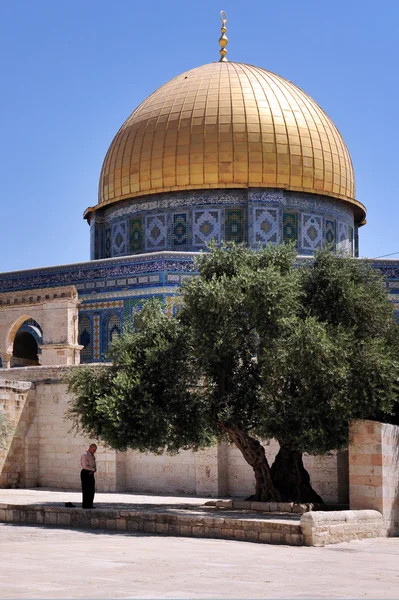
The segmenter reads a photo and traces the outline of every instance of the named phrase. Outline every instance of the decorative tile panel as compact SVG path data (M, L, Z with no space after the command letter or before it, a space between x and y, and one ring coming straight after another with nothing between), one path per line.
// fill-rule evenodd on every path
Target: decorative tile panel
M94 315L93 318L93 359L96 360L100 360L100 319L99 315Z
M172 236L172 247L188 246L188 220L187 213L179 213L173 215Z
M244 231L244 209L226 209L225 214L225 237L226 241L232 241L238 243L243 243L245 238Z
M111 229L109 228L107 228L105 232L105 258L109 258L111 255Z
M338 222L338 248L341 250L348 252L350 251L349 232L349 226L347 222L343 222L342 221Z
M177 296L167 296L165 299L165 311L167 316L176 316L182 306L182 299L180 295L175 295Z
M253 245L265 245L269 243L274 244L279 243L279 210L276 208L267 208L253 207Z
M221 235L220 226L220 210L197 210L193 212L193 246L205 246L213 241L220 244Z
M130 219L129 249L132 254L135 253L144 251L143 234L143 221L142 217L138 217Z
M297 242L298 238L298 214L293 212L283 212L282 228L283 230L283 240L285 243L292 242Z
M145 244L147 250L159 250L167 248L167 214L158 214L156 215L150 215L146 217L145 234Z
M336 249L336 221L327 219L325 221L325 241L329 249L334 250Z
M305 213L301 213L301 225L302 229L301 236L301 247L306 251L314 251L322 246L322 218L321 216Z
M130 298L124 302L124 323L129 322L134 316L136 314L141 311L144 305L148 298Z
M127 230L126 221L122 221L117 223L113 224L112 229L112 256L118 256L125 255L127 252Z

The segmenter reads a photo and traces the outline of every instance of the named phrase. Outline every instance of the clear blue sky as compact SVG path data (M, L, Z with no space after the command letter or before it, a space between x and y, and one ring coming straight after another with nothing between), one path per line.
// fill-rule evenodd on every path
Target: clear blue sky
M294 82L317 101L334 121L346 141L354 163L357 185L357 197L368 209L368 224L360 230L360 255L373 257L399 251L399 69L399 2L395 0L336 0L329 2L318 0L243 1L235 0L188 2L177 0L147 2L132 0L3 0L0 4L0 98L1 248L0 271L30 268L89 260L89 227L81 216L86 207L96 204L99 173L107 149L118 128L138 104L157 87L183 71L218 59L219 11L223 9L228 13L228 59L264 67Z

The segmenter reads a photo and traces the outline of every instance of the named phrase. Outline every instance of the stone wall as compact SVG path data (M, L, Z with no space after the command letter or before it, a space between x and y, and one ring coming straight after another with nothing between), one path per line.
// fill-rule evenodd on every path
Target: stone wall
M23 487L26 485L26 470L25 465L26 435L32 419L33 413L33 401L32 394L28 400L28 395L32 386L31 382L23 382L4 379L0 379L0 410L3 412L10 424L11 428L10 434L3 442L4 448L0 448L0 487L20 486Z
M246 497L254 492L254 479L252 470L234 446L224 443L216 447L209 448L199 452L183 451L173 456L165 455L159 456L130 451L122 453L99 446L97 453L98 471L96 478L98 491L125 491L155 493L189 494L213 497L235 496ZM64 419L69 400L63 378L68 369L81 367L39 367L2 369L3 376L33 383L29 403L30 417L24 421L27 425L23 435L24 477L17 485L29 487L37 486L64 489L76 489L80 488L79 465L80 456L91 440L71 431L71 422ZM338 470L339 456L333 455L327 457L305 457L305 463L310 472L313 485L326 502L345 502L346 483L345 466ZM271 463L279 445L271 441L266 447L268 457Z
M354 421L350 426L351 444L349 448L349 465L350 505L351 509L375 509L382 514L389 534L393 535L399 533L399 427L374 421Z

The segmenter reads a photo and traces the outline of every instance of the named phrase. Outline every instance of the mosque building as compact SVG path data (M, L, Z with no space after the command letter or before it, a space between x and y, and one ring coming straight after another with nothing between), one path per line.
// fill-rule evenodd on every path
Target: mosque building
M314 100L293 83L262 68L227 60L226 14L222 13L221 60L182 73L156 90L137 107L119 129L106 154L101 171L97 205L85 209L84 216L90 227L90 262L4 273L0 274L0 399L19 432L0 455L0 486L23 486L79 487L78 468L73 462L86 442L70 433L63 417L67 399L61 373L79 363L98 363L105 359L112 338L121 332L125 323L151 297L162 298L167 314L173 314L178 304L180 283L193 274L195 256L211 242L233 241L255 247L294 241L299 255L311 255L325 244L358 257L360 227L366 224L366 209L356 197L353 165L345 141L332 121ZM100 452L106 467L98 478L100 488L220 494L246 493L250 489L252 472L243 475L245 467L234 449L217 449L196 453L182 453L182 457L151 457L134 453ZM345 459L339 454L311 472L314 486L325 498L345 498ZM399 260L373 260L373 265L384 273L394 304L399 292ZM61 459L70 465L61 472L52 471L55 436Z

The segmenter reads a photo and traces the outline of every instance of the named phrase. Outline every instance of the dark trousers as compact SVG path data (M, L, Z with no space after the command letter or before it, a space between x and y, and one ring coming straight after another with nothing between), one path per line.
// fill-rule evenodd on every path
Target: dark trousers
M95 479L94 472L83 469L81 471L82 497L82 508L93 508L93 503L95 492Z

